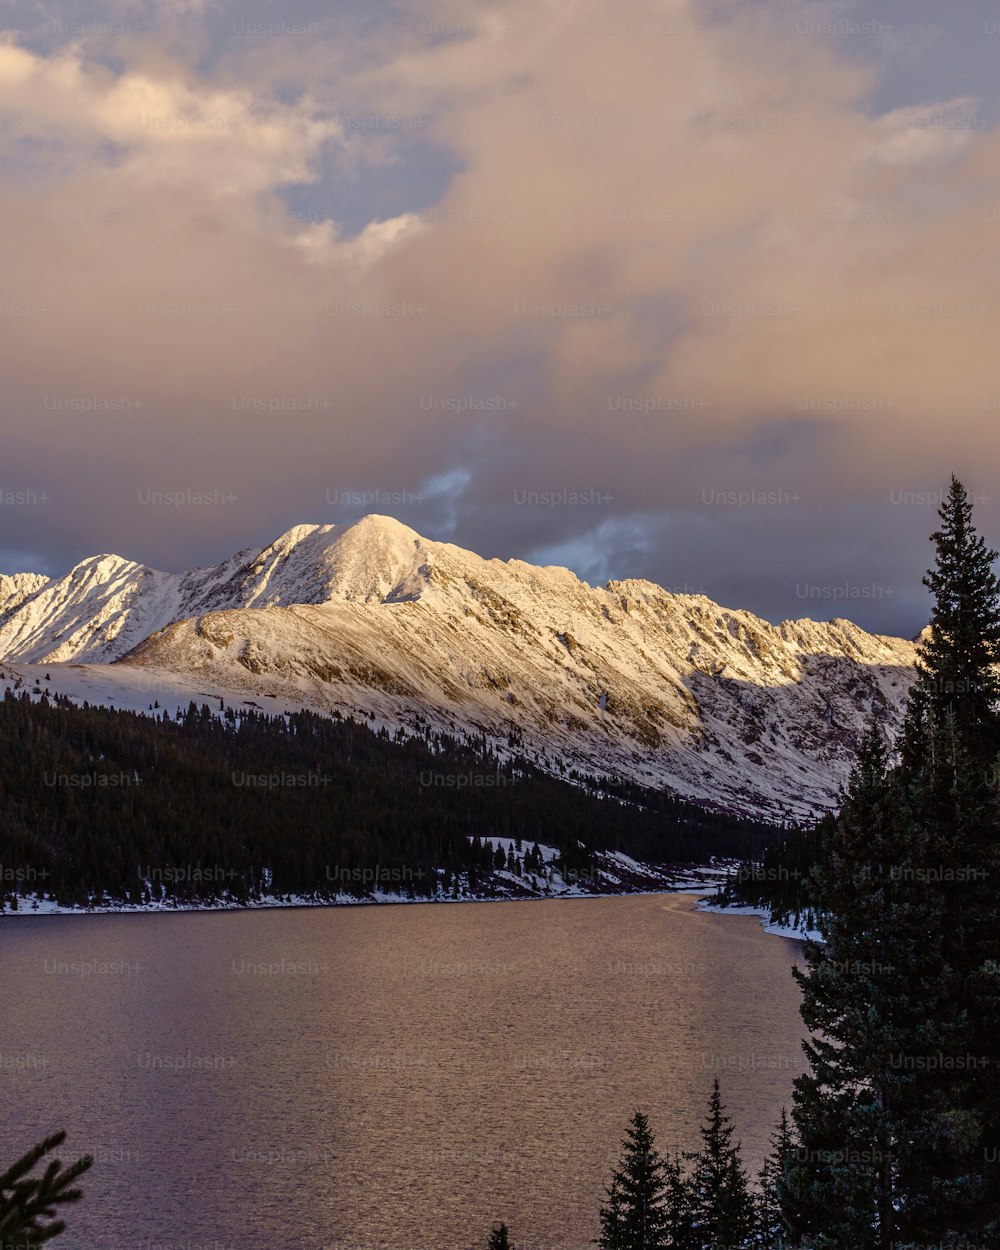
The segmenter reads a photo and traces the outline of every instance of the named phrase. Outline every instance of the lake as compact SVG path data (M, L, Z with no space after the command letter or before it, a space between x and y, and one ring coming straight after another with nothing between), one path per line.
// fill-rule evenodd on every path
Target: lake
M763 933L756 918L697 913L691 895L643 895L597 899L171 914L21 917L0 921L0 1164L60 1127L70 1134L63 1158L90 1151L97 1159L59 1245L69 1250L438 1250L484 1247L493 1221L506 1220L517 1250L582 1250L598 1232L597 1211L628 1119L637 1106L649 1114L660 1151L693 1147L715 1074L754 1171L802 1061L798 992L789 973L799 944Z

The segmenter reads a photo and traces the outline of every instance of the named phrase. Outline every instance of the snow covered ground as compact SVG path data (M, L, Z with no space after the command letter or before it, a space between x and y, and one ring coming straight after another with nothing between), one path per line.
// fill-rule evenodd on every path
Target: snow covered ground
M729 916L748 915L757 916L760 920L762 928L767 932L775 935L792 939L822 941L822 937L818 930L771 923L769 911L763 908L747 906L728 906L724 907L713 904L705 898L698 902L698 910Z
M190 903L166 901L135 904L106 900L90 906L60 906L52 900L28 894L20 896L16 911L8 904L0 909L1 916L176 912L349 905L511 901L550 898L593 898L635 893L683 893L701 894L713 892L732 866L726 860L682 871L642 863L618 852L601 853L599 874L583 879L565 875L553 864L559 853L553 847L542 845L540 849L546 874L518 874L503 869L493 874L487 887L476 892L470 891L467 878L458 877L455 891L440 890L436 897L412 899L401 893L375 889L363 898L345 893L323 898L306 895L265 895L247 902L223 900ZM516 850L515 839L485 838L494 847ZM533 844L522 842L522 855Z
M491 893L470 893L467 880L459 880L457 893L441 891L436 898L414 898L377 888L364 898L345 893L323 899L306 895L265 895L245 903L226 900L198 903L153 902L139 905L107 901L88 907L58 906L53 900L31 895L20 896L17 909L0 905L0 917L150 913L401 904L524 901L532 899L583 899L635 894L689 894L697 896L697 910L728 916L757 916L766 933L786 938L822 940L818 931L773 924L766 909L746 906L721 907L711 901L732 868L732 861L719 861L680 872L642 863L620 853L608 852L602 858L603 890L592 880L587 883L565 878L553 865L558 856L557 849L540 843L539 848L549 875L528 874L519 876L504 869L493 874ZM493 846L517 852L515 838L483 838ZM522 841L521 855L533 845ZM623 877L614 877L616 866ZM645 885L633 884L641 879Z

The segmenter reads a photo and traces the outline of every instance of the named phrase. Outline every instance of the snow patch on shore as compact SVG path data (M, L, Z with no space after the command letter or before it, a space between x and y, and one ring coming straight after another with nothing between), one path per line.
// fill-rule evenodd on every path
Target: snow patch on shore
M513 901L553 898L602 898L636 894L690 894L698 896L715 892L731 867L721 860L704 866L686 866L683 872L672 866L645 864L619 852L598 852L599 864L596 874L585 882L569 879L551 865L559 857L556 848L540 844L543 861L551 870L551 878L532 873L519 876L504 869L490 875L490 891L471 891L465 873L455 879L456 889L446 892L440 884L436 895L411 898L406 894L375 887L363 896L342 892L334 895L268 894L244 901L226 897L207 900L163 899L138 904L106 899L87 905L61 905L54 900L34 894L19 895L16 911L7 899L0 903L0 917L245 910L272 908L353 906L380 904L453 903ZM507 849L514 848L514 838L483 838L484 842ZM522 848L527 849L534 844L522 839Z
M817 929L778 924L771 921L769 909L745 905L723 906L701 899L698 904L698 910L723 915L750 915L758 917L765 932L794 940L811 940L819 942L824 940Z

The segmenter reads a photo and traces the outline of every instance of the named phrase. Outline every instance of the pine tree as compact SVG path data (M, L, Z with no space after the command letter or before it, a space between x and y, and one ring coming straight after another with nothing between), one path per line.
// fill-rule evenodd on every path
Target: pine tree
M507 1225L502 1222L493 1226L488 1243L488 1250L511 1250L509 1239L509 1233Z
M953 715L957 734L986 766L994 765L1000 746L1000 724L996 715L1000 696L1000 671L995 667L1000 659L1000 583L991 568L999 553L988 548L972 524L972 506L963 485L953 475L948 495L939 511L942 526L930 536L936 547L935 565L922 580L935 596L928 637L922 644L918 667L917 710L932 713L939 724L943 724L947 713Z
M900 768L892 777L900 808L894 831L899 847L890 942L897 976L879 1004L881 1017L892 1017L894 1031L888 1088L894 1103L888 1126L892 1163L893 1204L884 1208L881 1224L894 1223L895 1238L883 1233L882 1244L943 1244L968 1236L982 1162L975 1143L982 1127L967 1061L972 1038L969 1024L979 1007L967 1000L955 959L964 943L970 897L968 884L956 888L968 855L960 810L965 804L969 761L956 739L941 750L955 724L949 714L943 728L932 718L924 743L921 769Z
M596 1244L604 1250L666 1250L671 1244L666 1199L671 1168L656 1151L647 1116L636 1110L622 1142L622 1154L619 1167L606 1190L608 1202L600 1211L601 1235Z
M66 1134L62 1131L46 1139L23 1156L0 1176L0 1250L35 1250L64 1231L66 1222L55 1217L57 1207L76 1202L82 1197L82 1191L74 1186L77 1179L92 1166L92 1160L88 1155L66 1168L58 1158L50 1161L41 1177L32 1178L30 1174L41 1160L64 1142Z
M690 1185L693 1220L698 1245L708 1250L729 1250L751 1244L755 1223L754 1205L748 1186L748 1175L742 1162L740 1142L733 1143L734 1129L722 1103L719 1079L715 1078L706 1120L701 1130L702 1149L691 1156L693 1163Z
M915 1102L928 1110L913 1126L915 1147L902 1179L906 1211L903 1227L911 1238L930 1242L973 1233L1000 1241L1000 945L1000 913L996 885L1000 877L1000 823L997 806L997 759L1000 743L1000 585L991 567L998 554L987 547L972 525L972 508L964 488L953 476L934 536L936 564L924 580L935 597L929 636L921 645L918 676L909 705L902 746L904 780L915 799L923 856L923 890L916 906L924 912L923 926L941 925L943 988L940 1010L950 1027L941 1054L943 1071L922 1076Z
M667 1244L675 1250L701 1250L701 1243L697 1236L695 1228L695 1211L691 1184L684 1165L684 1156L676 1150L672 1158L664 1160L665 1168L664 1176L666 1183L665 1193Z
M594 1242L603 1250L624 1250L627 1245L625 1226L625 1208L620 1175L616 1174L606 1188L607 1202L600 1210L601 1236Z
M824 862L814 873L813 892L820 907L819 927L824 942L806 944L806 972L794 971L803 993L801 1013L812 1034L805 1047L811 1070L796 1081L794 1116L801 1144L792 1167L795 1188L803 1195L799 1217L806 1232L826 1235L831 1244L876 1247L880 1190L884 1201L891 1201L891 1159L883 1159L879 1142L892 1136L887 1125L894 1108L889 1079L890 1057L896 1042L889 1009L903 936L895 900L899 875L894 870L899 849L898 806L888 781L888 754L874 719L861 746L837 819L829 835Z
M909 701L897 767L891 768L874 725L862 747L839 813L825 836L823 857L810 885L825 943L807 947L801 1014L813 1034L806 1048L811 1070L796 1082L794 1117L801 1141L792 1171L794 1204L807 1244L861 1250L979 1238L981 1244L999 1244L996 1221L1000 1190L989 1147L1000 1131L997 1050L1000 1040L1000 930L996 896L998 824L989 773L1000 739L997 704L1000 688L992 666L1000 655L1000 588L989 567L995 556L975 533L965 489L954 478L935 537L937 561L925 582L936 596L932 624Z
M793 1133L786 1110L782 1108L780 1119L771 1138L771 1150L765 1159L758 1177L755 1244L761 1250L784 1250L792 1244L798 1228L792 1214L795 1204L795 1197L791 1182L791 1174L796 1150Z

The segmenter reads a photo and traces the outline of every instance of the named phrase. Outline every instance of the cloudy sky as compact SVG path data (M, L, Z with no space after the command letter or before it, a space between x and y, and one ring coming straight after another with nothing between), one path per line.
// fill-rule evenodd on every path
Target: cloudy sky
M83 556L110 550L172 570L212 562L303 521L348 521L373 510L487 555L565 564L590 581L641 576L771 618L845 615L882 632L915 633L927 617L920 576L929 558L935 499L953 468L976 494L981 528L1000 541L1000 334L1000 18L993 3L867 0L863 7L815 0L352 0L332 6L302 0L4 2L0 63L1 365L0 570L60 573Z

